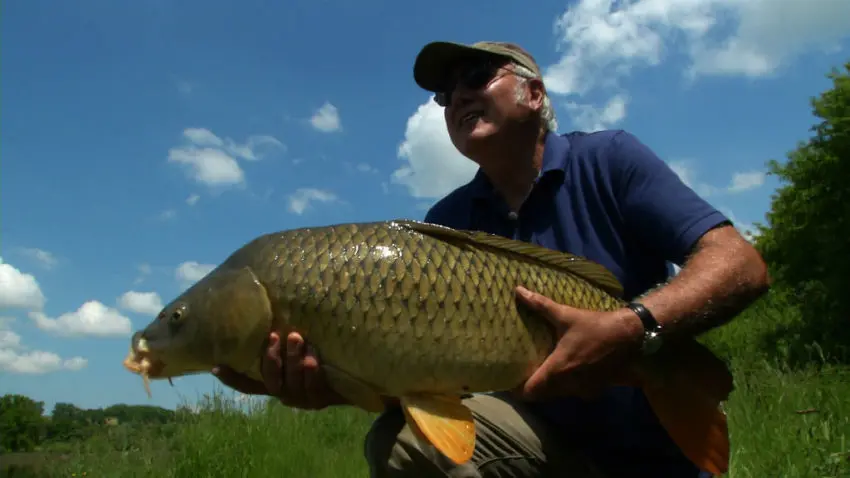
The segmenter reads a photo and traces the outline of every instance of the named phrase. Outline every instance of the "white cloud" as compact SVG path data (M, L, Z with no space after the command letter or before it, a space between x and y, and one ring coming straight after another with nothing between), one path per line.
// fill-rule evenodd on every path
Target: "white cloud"
M77 371L87 366L88 360L79 356L68 359L63 359L55 353L38 350L20 352L13 350L0 348L0 370L10 373L21 374L43 374L63 370Z
M320 202L327 203L334 202L338 200L337 196L333 192L329 191L312 188L301 188L292 193L288 198L288 207L291 212L300 215L314 202Z
M358 163L355 167L359 172L370 173L376 173L377 169L366 163Z
M678 160L676 161L669 161L668 164L673 171L677 174L683 183L695 191L696 193L705 198L709 197L717 192L717 188L711 185L698 180L696 171L692 161L688 160Z
M137 268L139 275L134 280L134 284L138 284L144 281L147 276L151 274L153 268L148 264L144 263L137 266Z
M10 330L5 330L0 327L0 350L9 349L16 349L21 347L21 337L17 334Z
M13 266L0 260L0 310L12 309L35 310L39 310L44 306L45 298L36 279L32 274L24 273Z
M128 291L121 296L118 300L119 307L139 314L152 315L156 315L163 307L160 296L155 292L148 292Z
M341 130L341 124L338 110L335 106L328 102L325 102L314 114L310 119L311 125L316 129L323 132L335 132Z
M738 21L733 33L727 38L713 42L705 38L693 45L691 52L693 62L688 73L694 75L741 75L751 77L773 74L806 52L830 51L837 47L840 41L850 36L850 3L845 0L818 0L816 9L808 0L787 0L778 2L771 0L714 0L717 11L725 10L733 15Z
M696 193L705 198L723 194L735 194L751 190L759 187L764 184L765 177L765 173L760 171L734 172L728 186L724 188L718 187L701 181L698 177L693 161L687 160L678 160L676 161L669 161L668 164L671 168L687 186L693 189Z
M442 108L430 99L420 105L417 110L408 120L403 141L398 150L398 157L406 163L392 173L391 182L406 186L411 196L417 198L434 198L441 197L469 181L478 169L478 165L461 154L452 143L445 124Z
M821 0L815 9L808 0L664 0L581 0L562 14L555 23L558 45L566 49L557 63L547 70L546 81L549 89L560 94L584 94L601 82L610 86L639 66L656 66L675 53L684 54L688 60L687 70L694 74L762 75L772 73L785 62L791 61L806 50L834 48L841 39L850 36L850 3L843 0Z
M184 136L190 141L198 146L209 146L220 147L224 144L223 140L208 130L203 128L188 128L184 130Z
M201 279L213 270L216 266L213 264L204 264L193 261L182 262L176 269L175 274L177 279L183 287L188 287Z
M45 331L59 335L70 336L94 336L99 337L128 336L131 331L131 321L117 310L109 307L96 300L89 300L82 304L76 311L63 314L57 318L53 319L41 312L30 312L29 316L35 322L36 326Z
M243 184L245 180L244 172L235 158L253 161L259 159L260 155L258 150L261 146L268 145L284 150L284 145L274 137L266 135L260 135L250 136L245 144L239 144L229 139L222 139L206 129L200 128L188 128L182 133L188 143L184 145L170 149L168 155L168 161L184 165L189 176L195 181L210 186L230 186Z
M43 267L47 269L51 269L57 264L57 260L54 255L50 252L42 249L36 248L23 248L22 251L23 254L35 260Z
M196 204L200 198L200 196L196 194L192 194L186 199L186 203L190 206L192 206Z
M77 356L69 359L63 360L62 364L62 368L75 371L80 370L88 365L88 360L82 357Z
M759 187L764 184L765 177L765 173L760 171L751 171L749 172L737 172L733 174L732 180L727 189L730 192L735 193L750 190Z
M63 359L54 353L38 350L29 350L22 342L21 336L9 329L10 324L15 320L11 318L0 318L0 371L21 374L40 374L63 369L70 370L79 370L87 365L87 360L81 357L73 357L69 359Z
M273 146L281 149L285 149L284 145L278 140L272 136L266 135L255 135L248 138L246 144L237 144L228 139L226 149L232 154L243 159L252 161L259 160L262 156L259 152L260 146Z
M727 208L720 208L720 211L729 219L744 238L751 242L753 242L758 236L760 232L752 223L739 220L732 211Z
M191 177L197 182L212 186L232 185L244 183L244 172L235 159L224 152L216 149L206 148L185 147L183 148L175 148L169 151L169 161L180 163L187 166Z
M626 106L629 98L624 94L617 94L610 98L608 102L601 108L597 108L589 104L579 104L575 102L567 102L566 107L572 118L574 125L579 129L588 132L598 131L610 128L624 119L626 115Z
M807 51L831 49L850 34L850 3L845 0L821 0L814 9L808 0L789 0L778 2L770 0L581 0L571 6L555 20L556 46L562 57L543 71L547 90L554 95L584 96L595 90L612 91L614 96L622 94L621 80L629 76L634 69L657 67L675 55L684 55L683 77L693 79L701 75L740 75L752 77L772 74ZM579 108L569 112L587 116L587 108ZM587 121L581 116L575 120L580 127Z

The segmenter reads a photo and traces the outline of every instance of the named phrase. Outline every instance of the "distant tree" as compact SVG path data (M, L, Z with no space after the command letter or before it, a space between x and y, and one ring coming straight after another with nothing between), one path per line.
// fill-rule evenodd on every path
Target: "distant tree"
M797 347L816 342L835 359L848 360L850 343L850 260L850 73L850 63L846 63L843 72L835 69L828 75L833 86L811 101L813 113L819 120L812 128L813 136L788 154L788 159L783 165L774 159L768 162L770 174L777 176L784 184L773 194L771 208L767 215L768 225L761 226L757 245L769 265L776 289L799 305L802 320L794 330L777 332L798 341Z
M66 403L56 403L51 414L51 419L48 428L48 436L51 440L58 441L70 441L84 438L87 434L91 425L91 421L88 417L90 411L81 409L72 404Z
M117 418L120 423L166 423L174 420L175 411L156 406L118 404L106 408L102 411L105 417L112 417Z
M35 401L26 396L13 394L8 394L0 397L0 452L31 451L42 442L45 422L43 402Z

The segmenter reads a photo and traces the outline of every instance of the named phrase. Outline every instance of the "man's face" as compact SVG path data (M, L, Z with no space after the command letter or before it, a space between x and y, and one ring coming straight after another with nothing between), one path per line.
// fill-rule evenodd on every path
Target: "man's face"
M456 148L463 154L470 156L496 134L507 129L506 125L527 120L531 111L539 108L541 93L534 80L521 85L522 80L514 71L514 65L504 62L489 60L471 60L456 67L451 75L449 84L454 85L448 92L438 94L436 100L445 106L444 116L450 137ZM518 88L525 88L526 101L520 103L517 98Z

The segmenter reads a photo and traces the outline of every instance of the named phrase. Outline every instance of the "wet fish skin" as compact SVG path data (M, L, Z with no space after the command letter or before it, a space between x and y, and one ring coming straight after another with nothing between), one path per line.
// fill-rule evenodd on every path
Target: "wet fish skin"
M511 389L521 384L554 348L554 332L547 321L530 313L515 300L515 286L523 285L560 303L591 310L614 310L623 306L620 286L610 272L586 259L487 234L461 231L410 221L391 221L304 228L263 235L247 243L174 301L143 331L133 336L133 349L125 363L137 374L140 360L148 359L147 373L155 379L208 371L216 364L226 364L260 380L259 359L269 330L297 330L318 350L332 386L363 409L381 410L380 395L401 398L410 423L423 429L425 437L458 461L469 455L473 441L454 454L446 442L468 434L471 417L462 410L458 396L466 393ZM725 417L712 415L702 422L703 441L724 441ZM635 382L652 374L651 361L635 364ZM147 353L136 351L142 337ZM707 461L723 462L722 442L720 456ZM701 463L709 468L723 465Z

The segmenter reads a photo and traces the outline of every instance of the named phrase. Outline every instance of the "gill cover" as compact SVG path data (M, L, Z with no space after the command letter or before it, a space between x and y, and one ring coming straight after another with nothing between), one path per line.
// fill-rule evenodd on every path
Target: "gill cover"
M215 270L195 284L164 308L156 320L145 329L143 335L151 347L150 356L163 361L165 374L173 377L206 371L217 365L226 365L238 370L247 370L258 355L271 323L271 305L265 289L249 267L222 268Z
M260 347L268 334L272 319L272 308L265 288L250 268L246 266L232 269L220 268L212 273L194 287L189 302L194 312L190 313L199 323L197 332L206 336L207 340L201 340L212 350L212 358L216 363L210 365L225 364L237 369L244 369L250 366L256 358Z

